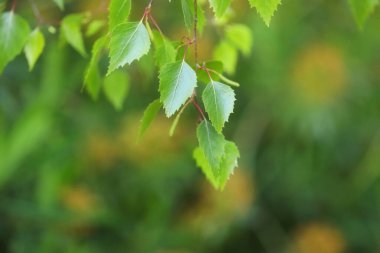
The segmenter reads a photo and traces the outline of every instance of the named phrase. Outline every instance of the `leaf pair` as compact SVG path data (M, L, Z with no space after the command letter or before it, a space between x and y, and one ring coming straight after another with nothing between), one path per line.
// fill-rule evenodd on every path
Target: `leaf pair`
M226 140L222 134L218 133L208 121L204 119L197 129L197 137L200 145L193 151L193 156L197 164L202 170L208 179L216 189L222 190L237 164L237 160L240 155L238 149L234 143Z

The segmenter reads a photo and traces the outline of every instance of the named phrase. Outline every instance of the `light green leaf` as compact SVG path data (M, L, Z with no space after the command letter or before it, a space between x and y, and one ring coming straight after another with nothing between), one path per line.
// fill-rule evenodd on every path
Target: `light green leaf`
M24 50L28 63L30 72L32 70L36 62L40 56L44 48L45 44L45 40L43 35L39 29L40 28L36 28L30 35L26 45L25 46Z
M155 55L155 59L158 66L160 67L164 65L169 63L173 63L175 60L177 52L173 45L167 38L160 34L156 32L155 31L154 35Z
M121 110L123 106L124 101L127 95L129 88L129 82L128 77L125 72L121 71L123 70L119 70L114 72L110 75L105 78L104 83L104 91L106 96L116 110Z
M189 32L193 30L194 22L195 11L194 10L194 1L192 0L181 0L182 9L184 17L185 25ZM197 28L200 34L202 34L205 24L205 20L206 20L204 12L202 7L199 3L198 8L198 13L197 11L198 16L198 19Z
M266 25L269 26L271 19L277 9L278 6L281 2L281 0L248 0L251 6L251 7L255 7L257 11L263 19ZM358 0L360 1L362 0Z
M217 177L220 175L220 167L221 161L224 155L225 140L223 135L218 133L214 128L207 120L203 120L197 128L197 135L199 146L203 152L207 161L212 169L214 176Z
M212 123L216 130L220 133L224 126L225 122L227 122L230 114L233 112L235 97L234 91L228 86L219 82L211 81L206 87L203 92L202 97L206 112L207 112Z
M28 23L24 19L12 12L6 12L0 15L0 21L0 75L5 67L5 66L19 54L21 53L30 33L30 29Z
M217 18L222 18L225 13L230 5L231 4L231 0L209 0L210 4L214 11Z
M236 68L238 57L238 53L236 48L227 41L222 41L215 49L214 53L214 57L215 59L220 61L223 63L225 72L229 74L234 74Z
M226 140L224 148L224 155L222 159L219 171L221 172L215 175L209 163L206 158L204 153L200 147L196 148L193 153L193 156L196 161L197 166L201 168L206 177L210 182L216 189L223 190L227 181L237 165L237 161L240 156L238 149L234 143Z
M64 8L64 0L53 0L60 9L63 10Z
M364 24L368 18L370 14L374 11L375 7L379 2L378 0L348 0L350 6L353 13L358 26L362 28Z
M104 26L105 25L105 21L103 20L93 20L88 26L86 33L86 36L89 37L93 36L94 35L100 31Z
M63 19L61 25L61 36L78 52L84 57L88 56L87 55L85 48L82 34L81 29L81 27L84 16L83 14L70 14Z
M246 56L250 54L251 49L253 42L253 36L251 31L247 26L240 24L233 24L235 25L231 25L226 28L226 38L237 48Z
M157 99L152 102L152 104L151 102L145 110L141 122L139 133L139 138L141 138L149 127L155 118L161 107L161 103L159 99Z
M135 60L137 60L149 52L151 42L149 36L148 32L146 28L142 22L131 22L127 23L121 24L114 29L111 36L110 45L110 63L107 75L108 75L116 69L123 66L127 64L131 64Z
M127 21L130 13L131 7L131 0L111 0L109 10L109 31L111 31L112 32L115 27L120 24Z
M102 50L105 47L107 39L106 37L100 37L94 44L92 48L91 60L90 61L88 65L87 69L85 73L84 84L88 93L89 93L92 98L92 99L97 100L102 82L102 80L99 71L98 65L100 58Z
M207 61L209 62L204 62L202 65L208 69L212 70L213 71L209 71L209 73L212 79L216 81L220 79L218 74L216 74L216 72L221 73L223 72L223 63L220 61ZM201 81L206 84L210 82L210 78L208 74L205 70L198 68L197 71L197 75L198 81Z
M159 82L160 100L164 106L165 112L168 117L172 116L186 101L192 94L197 84L196 74L192 68L183 60L173 63L167 64L162 67L159 74L160 84Z

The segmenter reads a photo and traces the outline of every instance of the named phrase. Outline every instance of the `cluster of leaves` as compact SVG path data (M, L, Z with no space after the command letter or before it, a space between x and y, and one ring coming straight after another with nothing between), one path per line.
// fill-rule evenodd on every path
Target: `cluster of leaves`
M193 155L198 165L215 188L222 189L236 166L239 155L238 149L234 143L226 140L222 133L224 126L234 109L235 93L231 87L239 87L237 83L224 76L223 73L234 74L239 51L244 55L249 55L253 39L249 28L241 24L231 24L225 26L223 38L215 48L213 61L197 63L197 33L202 33L206 20L204 7L207 3L200 0L181 0L184 23L190 35L184 36L181 42L171 41L161 30L151 12L152 0L148 4L140 20L130 22L129 17L132 7L132 0L111 0L109 6L108 25L106 33L96 40L92 48L91 57L84 76L84 87L95 100L102 89L116 109L121 109L129 87L128 75L119 68L133 63L150 52L153 43L155 60L159 73L159 98L151 103L144 112L140 132L140 138L155 118L162 106L167 117L175 116L169 135L173 134L183 112L191 103L198 110L201 120L197 128L197 135L199 146L194 151ZM44 35L38 27L32 31L27 21L14 13L13 6L11 11L3 13L0 18L0 74L8 63L24 50L31 71L43 51L45 43ZM86 35L91 36L98 33L108 22L101 20L91 20L87 14L74 13L68 15L61 21L60 32L60 41L70 45L83 56L87 57L81 25L88 23ZM379 0L348 0L359 26L362 26ZM255 8L267 26L282 0L248 0L251 6ZM225 20L233 0L208 0L209 6L213 9L216 20ZM187 59L188 48L194 46L195 60L192 68ZM108 69L103 72L100 64L105 55L109 57ZM205 113L198 101L197 94L202 87L201 97ZM53 0L60 8L64 8L64 0ZM203 83L206 85L199 88L198 83Z

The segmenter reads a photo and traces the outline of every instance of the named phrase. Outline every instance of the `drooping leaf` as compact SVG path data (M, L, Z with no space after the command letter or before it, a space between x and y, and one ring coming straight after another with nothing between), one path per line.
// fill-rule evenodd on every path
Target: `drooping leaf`
M86 31L86 36L89 37L90 37L96 34L104 27L105 23L105 21L103 20L93 20L88 26L87 30Z
M88 93L89 93L92 98L92 99L96 100L98 97L102 82L98 66L102 50L105 47L107 39L106 37L100 37L94 44L92 50L91 59L89 63L85 73L84 84Z
M211 75L212 80L218 81L220 79L218 74L214 73L216 72L221 73L223 72L223 63L220 61L209 61L202 64L205 67L213 71L209 71L210 77ZM201 69L197 69L197 76L198 80L206 84L210 82L210 78L208 74L205 70Z
M78 52L84 57L88 56L87 55L84 44L83 37L81 29L82 23L84 16L83 14L70 14L63 19L61 25L61 36Z
M362 28L364 24L368 18L370 14L374 11L375 7L379 2L378 0L348 0L350 6L353 13L358 26Z
M175 60L177 52L172 43L167 38L160 34L156 32L153 32L154 36L155 54L155 59L158 66L160 67L164 65L169 63L173 63Z
M236 48L227 41L222 41L215 49L214 54L213 54L215 59L220 61L223 63L225 72L229 74L234 74L236 68L238 57L238 53Z
M64 0L53 0L60 9L63 10L64 8Z
M202 97L206 112L207 112L212 123L216 130L220 133L224 126L225 122L227 122L230 114L233 112L235 97L234 92L232 88L224 84L215 81L211 81L206 87L203 92Z
M0 15L0 21L0 75L5 67L5 66L19 54L21 53L30 33L30 29L28 23L24 19L17 15L13 12L6 12Z
M250 54L251 49L253 42L253 36L251 31L247 26L240 24L233 24L235 25L231 25L226 28L226 38L237 48L246 56Z
M194 18L195 14L194 5L194 1L192 0L181 0L182 11L183 13L185 25L188 30L188 31L192 31L194 27ZM202 7L199 3L197 11L198 10L197 14L198 18L197 28L200 34L202 34L204 27L206 18Z
M28 40L25 46L24 50L29 67L29 70L32 70L36 62L40 56L44 48L45 44L45 40L43 35L39 29L40 28L36 28L30 35Z
M197 80L196 75L194 71L183 59L174 63L167 64L162 67L160 71L159 77L160 81L159 87L160 95L160 101L163 103L166 115L169 117L173 115L181 106L192 95L193 91L197 84Z
M210 4L214 11L217 18L222 18L225 13L230 5L231 4L231 0L209 0Z
M139 138L141 138L150 126L160 109L161 107L161 103L159 99L157 99L152 102L152 104L151 102L145 110L141 122L139 133Z
M131 64L135 60L137 60L149 52L151 42L149 36L148 32L146 28L142 22L130 22L118 25L113 31L111 36L110 45L110 63L107 75L108 75L116 69L123 66L127 64Z
M104 79L104 91L106 96L116 110L121 110L123 106L124 101L128 93L129 89L129 82L128 77L124 71L121 70L115 71Z
M281 0L248 0L251 6L251 7L255 7L257 11L263 19L266 25L269 26L271 19L278 7L278 6L281 2ZM360 1L362 0L358 0Z
M201 148L199 147L196 148L193 153L193 156L196 162L197 166L201 168L206 177L216 189L223 190L227 181L237 165L237 161L240 155L238 149L234 143L226 140L224 148L224 153L219 170L220 172L215 176L214 172L205 156L205 155Z
M131 7L131 0L111 0L109 7L109 31L111 31L112 32L115 27L120 24L127 21L130 13Z
M207 161L212 169L214 176L218 177L220 174L220 167L221 161L224 155L225 140L223 135L217 132L214 128L207 120L203 120L197 128L197 135L199 146L203 152Z

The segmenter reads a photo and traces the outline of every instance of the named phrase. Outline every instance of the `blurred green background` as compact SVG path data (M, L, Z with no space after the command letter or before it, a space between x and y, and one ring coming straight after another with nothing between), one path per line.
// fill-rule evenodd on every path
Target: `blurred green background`
M48 41L48 46L33 72L29 72L24 56L20 56L7 67L0 79L0 252L33 252L44 253L59 252L82 253L93 252L211 253L215 252L316 253L379 253L380 247L380 13L375 12L362 30L358 29L346 1L300 0L284 1L268 29L246 1L235 0L233 21L247 24L253 30L254 42L251 57L240 57L234 79L241 83L237 96L235 111L226 130L227 137L236 141L241 153L239 165L223 192L214 191L192 159L192 150L196 145L196 111L190 108L182 118L174 137L168 137L171 121L160 114L140 143L136 141L141 116L145 107L158 96L156 72L151 55L129 69L130 89L122 111L116 112L102 95L96 102L81 90L86 61L68 46L58 46L56 34L48 34L46 25L43 29ZM152 11L160 25L171 38L178 39L185 33L179 2L156 1ZM107 4L103 1L72 1L67 4L66 13L88 11L105 18ZM218 27L209 26L200 40L200 59L210 60L210 52L219 39ZM49 1L36 1L45 19L53 24L64 15ZM36 25L28 1L19 1L16 11ZM146 1L134 1L133 19L139 19ZM94 38L87 38L86 47L90 49Z

